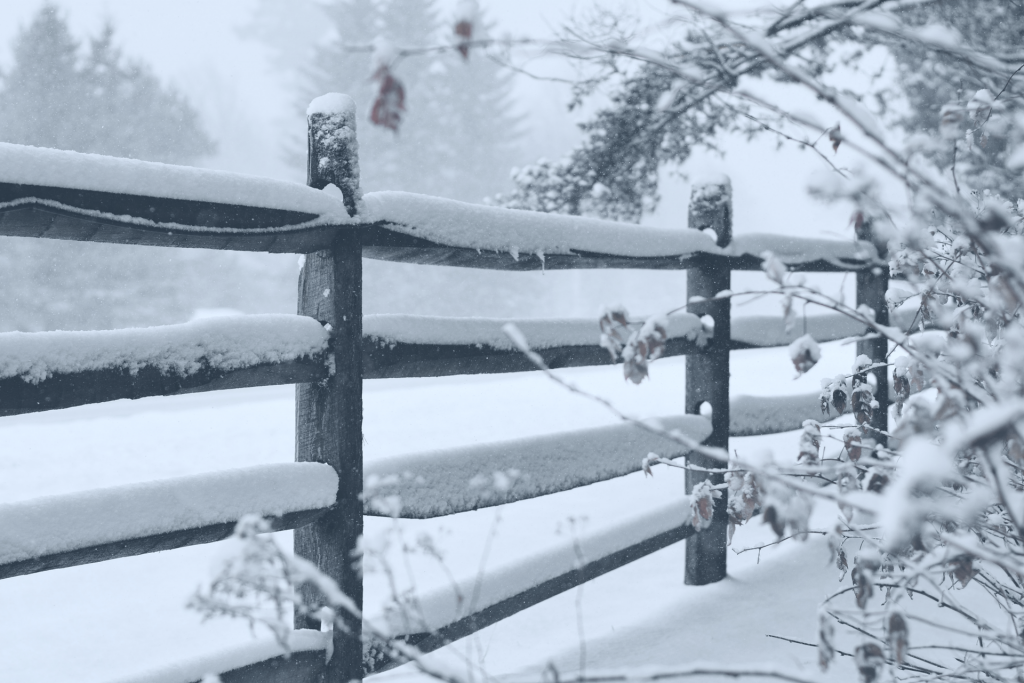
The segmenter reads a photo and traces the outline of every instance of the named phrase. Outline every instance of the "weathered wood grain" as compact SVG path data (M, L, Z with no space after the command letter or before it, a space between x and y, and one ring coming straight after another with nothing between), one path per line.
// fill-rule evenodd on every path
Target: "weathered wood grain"
M514 271L581 269L626 269L681 270L698 267L727 268L733 270L761 270L762 259L758 255L727 256L699 253L654 257L631 257L580 251L570 254L546 254L543 260L533 254L523 254L514 259L509 253L488 251L442 245L392 229L385 222L361 226L364 256L373 259L409 263ZM810 272L838 272L857 271L878 264L873 261L851 259L841 263L819 259L805 262L791 264L792 270Z
M193 545L215 542L230 537L234 531L237 520L223 523L141 537L131 538L8 563L0 565L0 579L138 555L151 553ZM278 518L268 518L274 530L296 529L310 524L323 515L327 510L319 509L288 513Z
M728 451L730 424L729 386L730 382L731 298L714 299L716 294L731 287L731 270L724 264L709 263L687 271L687 297L701 296L708 300L688 305L688 312L701 316L710 316L714 321L714 335L705 354L687 356L685 382L685 413L700 414L702 405L708 403L712 410L712 435L703 443ZM722 491L722 498L716 502L710 526L687 540L685 583L692 585L704 585L726 578L727 491ZM714 229L718 247L727 247L732 237L731 190L727 181L723 186L694 186L689 208L689 224L692 229ZM686 470L687 492L705 480L716 486L724 482L723 475ZM721 463L705 455L690 453L687 457L688 464L706 468L720 467Z
M121 399L136 399L151 396L164 396L197 392L271 385L315 382L326 375L326 353L311 357L275 364L262 364L229 371L216 370L206 366L189 375L165 374L153 366L142 367L134 374L124 367L57 374L37 383L30 383L18 377L0 379L0 416L4 416L66 408Z
M319 570L335 580L343 592L361 609L363 595L361 574L355 566L357 546L363 530L362 501L363 474L362 449L362 264L359 234L341 230L331 248L307 254L299 279L298 312L331 326L332 373L322 382L298 385L296 395L296 462L323 462L336 469L340 483L335 506L313 524L297 530L294 536L294 553L313 562ZM354 212L359 192L358 163L355 139L355 109L344 112L309 115L307 184L320 190L330 183L342 189L349 212ZM345 683L362 678L361 621L342 613L347 629L334 629L334 653L325 671L326 683ZM319 628L318 622L297 612L295 628ZM306 586L302 593L304 601L315 605L319 599L316 589Z
M757 255L723 256L698 253L659 257L631 257L582 251L571 254L549 254L542 260L531 254L514 259L510 254L442 245L402 233L382 221L341 225L305 225L318 217L301 212L194 201L0 183L0 235L169 247L197 248L278 253L308 253L329 248L340 233L359 233L364 257L399 262L516 271L578 269L634 269L679 270L710 265L735 270L760 270L761 260ZM819 259L790 265L795 270L813 272L859 271L881 263L852 259L840 263Z
M0 235L157 246L217 249L279 253L302 253L329 245L338 231L353 228L326 225L303 226L318 216L301 212L174 199L144 197L103 192L19 185L0 183ZM132 219L143 219L157 224L149 224Z
M517 350L503 350L485 346L394 343L382 343L374 339L364 339L364 378L371 379L409 377L434 377L465 374L482 374L520 372L536 370L536 366ZM596 344L590 346L564 346L536 350L551 368L609 365L615 364L607 350ZM668 339L663 357L702 353L704 349L694 342L684 338Z

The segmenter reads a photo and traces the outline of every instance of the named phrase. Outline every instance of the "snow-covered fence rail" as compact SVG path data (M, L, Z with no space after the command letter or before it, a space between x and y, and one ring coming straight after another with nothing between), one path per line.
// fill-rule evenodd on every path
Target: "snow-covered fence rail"
M769 250L794 271L852 271L882 265L872 244L771 235L741 235L724 249L698 230L667 230L589 218L511 210L401 192L370 192L354 203L359 212L350 216L340 192L232 173L0 143L0 235L127 244L306 254L330 247L343 232L359 234L359 249L369 258L427 264L510 270L604 268L687 269L709 259L731 270L759 270L763 251Z
M231 535L238 520L249 513L269 517L273 528L279 530L305 526L324 513L335 502L338 478L329 466L310 463L291 463L254 467L49 497L0 505L0 578L4 578L222 540Z
M362 581L352 562L366 513L425 518L550 494L633 472L648 450L670 457L694 456L633 426L615 427L396 458L362 471L362 380L535 370L500 330L509 321L362 315L362 258L504 270L584 268L688 269L688 295L705 297L669 322L665 355L686 355L685 415L662 421L700 441L726 447L730 435L766 434L793 429L817 413L818 397L760 398L728 396L731 351L785 345L807 330L820 342L864 335L865 328L840 316L811 316L789 332L779 318L731 319L729 298L715 295L730 288L731 271L760 269L766 250L792 270L857 272L857 302L872 307L887 325L885 261L873 244L761 235L732 236L731 197L727 178L695 189L688 230L655 229L581 217L530 213L395 192L360 194L354 116L347 97L332 94L310 104L308 186L205 170L0 144L0 235L304 254L297 316L249 316L132 331L0 334L0 416L118 399L281 383L297 383L296 464L280 476L297 480L303 493L267 480L266 472L242 471L0 506L0 578L222 539L242 515L253 512L273 519L277 528L295 528L295 552L312 560L361 606ZM426 596L422 625L392 629L393 635L431 650L667 545L688 538L686 581L703 584L725 576L725 518L716 515L710 529L696 534L683 513L597 535L590 563L579 569L573 557L536 556L481 579L496 589L470 613L452 612L450 595ZM392 664L376 644L364 651L358 639L363 624L353 619L315 641L334 655L317 671L314 657L251 659L230 673L231 680L258 681L293 673L301 680L349 681ZM522 332L551 368L612 363L592 321L516 321ZM871 338L858 340L858 353L884 356L884 344ZM883 391L873 425L883 430L888 399ZM143 498L167 503L130 514ZM321 627L301 616L297 629ZM707 475L689 472L690 487ZM885 372L878 369L878 386L886 386ZM698 414L711 407L711 421Z
M330 375L327 354L329 336L321 324L308 316L260 315L206 320L144 329L88 332L0 333L0 415L13 415L116 400L278 384L299 384L324 380ZM361 350L364 379L533 371L534 365L515 348L501 330L508 321L518 325L551 368L614 364L606 350L594 342L594 320L540 320L466 319L400 315L365 315ZM806 331L821 343L864 334L865 327L839 314L810 316L789 332L779 317L755 317L732 320L732 350L784 346ZM669 318L668 339L662 356L701 355L707 351L699 318L687 313ZM914 316L902 313L893 318L896 325L906 329Z

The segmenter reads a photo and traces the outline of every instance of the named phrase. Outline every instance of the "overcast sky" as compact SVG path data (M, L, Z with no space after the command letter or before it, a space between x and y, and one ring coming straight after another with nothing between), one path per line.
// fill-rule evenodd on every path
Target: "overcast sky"
M65 0L59 2L76 36L94 35L107 19L113 22L126 55L146 60L160 76L183 90L200 110L212 135L220 141L221 153L209 164L223 169L302 181L281 159L280 139L292 128L305 126L296 116L294 99L280 70L274 68L272 50L240 33L261 0ZM821 161L792 150L776 152L773 140L750 143L738 139L725 141L726 158L697 153L683 169L693 174L724 171L731 175L736 193L736 232L764 231L839 236L847 232L848 207L825 207L804 197L809 178L824 171ZM579 139L565 110L567 94L564 88L520 79L518 105L530 115L531 132L526 143L531 156L560 157ZM588 4L579 0L479 0L482 7L497 23L499 32L521 35L544 35L573 11ZM0 0L0 66L10 62L10 40L42 5L42 0ZM665 182L662 207L644 222L675 226L684 226L690 184L684 181ZM668 5L658 0L634 0L632 6L653 14ZM748 5L755 0L736 0L733 6ZM452 7L454 0L441 0L441 7Z

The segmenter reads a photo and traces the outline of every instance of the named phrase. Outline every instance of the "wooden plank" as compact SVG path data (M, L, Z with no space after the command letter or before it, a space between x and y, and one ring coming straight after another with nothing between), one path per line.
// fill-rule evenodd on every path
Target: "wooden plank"
M188 375L164 374L157 368L149 366L138 369L134 374L124 367L109 369L57 374L38 383L27 382L20 377L0 378L0 416L6 416L65 408L120 399L135 399L151 396L164 396L205 391L283 384L316 382L326 375L326 354L276 364L262 364L225 372L205 366L198 371Z
M104 561L173 549L193 545L215 542L230 537L234 531L237 520L223 523L101 544L59 553L50 554L0 565L0 579ZM326 513L325 509L290 512L282 516L269 519L274 530L296 529L310 524Z
M173 199L141 197L100 192L6 184L0 183L0 235L11 236L161 246L289 253L303 253L330 245L339 230L353 230L352 226L303 226L318 216L300 212ZM160 225L160 220L172 220L174 224ZM152 222L137 222L133 218Z
M729 384L730 380L731 298L714 299L717 292L730 289L731 271L722 265L707 265L687 271L687 297L701 296L708 300L688 306L688 313L713 318L715 335L704 354L687 356L685 383L685 413L701 414L703 405L708 404L712 411L712 435L703 443L728 451L730 424ZM726 578L727 491L722 491L722 498L716 503L710 526L687 540L685 583L692 585L704 585ZM731 187L727 179L723 184L694 186L689 207L689 224L691 228L714 230L718 247L727 247L732 238ZM686 490L691 493L696 486L706 480L717 486L725 481L722 475L686 470ZM720 461L698 453L691 453L687 458L688 464L706 468L721 467Z
M395 639L415 646L423 652L430 652L471 634L557 595L680 541L692 537L694 533L693 526L686 524L645 539L624 549L613 552L556 576L432 632L408 634ZM365 669L367 674L389 670L403 662L393 660L381 646L370 643L364 654Z
M536 370L536 366L517 350L505 350L473 345L442 345L399 343L382 345L373 339L367 339L363 349L364 377L368 379L411 377L434 377L455 375L521 372ZM590 346L566 346L546 348L536 350L552 368L610 365L615 364L607 350L596 344ZM703 353L704 348L685 338L668 339L663 357Z
M543 261L531 254L515 259L509 254L441 245L387 228L388 224L379 222L339 226L331 225L303 226L304 222L316 218L313 214L203 202L139 197L98 192L0 184L0 195L15 196L21 203L0 203L0 235L155 246L283 253L309 253L330 247L339 232L358 232L362 237L365 258L411 263L516 271L578 269L631 269L680 270L706 265L737 270L761 270L761 260L757 255L723 256L698 253L659 257L630 257L582 251L566 254L548 254ZM842 272L863 270L878 263L852 260L842 263L819 259L791 264L794 270L812 272ZM151 216L177 216L197 223L151 224L131 219L153 220ZM93 206L107 207L112 212L100 214ZM62 202L45 199L47 195L61 196Z
M319 570L336 581L343 592L361 609L363 595L361 574L356 565L358 544L363 531L362 502L363 473L362 452L362 267L360 237L356 232L340 231L331 248L306 255L299 279L298 314L310 316L332 328L331 349L334 370L324 382L298 385L296 396L296 461L328 463L338 473L339 487L336 505L313 524L295 531L294 553L313 562ZM319 189L331 184L342 190L349 213L354 213L359 194L355 109L346 95L328 95L352 106L340 110L323 112L312 110L308 117L307 185ZM346 628L334 629L334 653L326 669L325 682L342 683L362 679L361 622L346 613L340 616ZM297 612L295 628L319 628L318 622ZM305 601L315 605L320 595L311 587L305 587L302 594Z
M667 460L685 455L689 449L675 442L628 423L614 425L393 457L366 466L365 514L419 519L439 517L552 494L638 472L643 458L654 451ZM665 430L677 430L699 443L710 434L710 424L703 418L690 415L658 418L657 423ZM390 503L397 495L402 507L397 512ZM507 473L508 480L494 480L495 472Z
M218 674L221 683L323 683L325 672L325 652L321 650L292 652L289 657L279 656ZM202 683L202 679L197 679L191 683Z
M0 417L116 400L284 384L316 383L328 377L326 354L317 356L278 364L264 364L227 372L216 372L207 367L189 376L164 375L152 367L143 367L134 375L123 369L116 369L56 375L33 385L18 378L0 379ZM536 367L518 351L472 344L450 345L383 342L371 337L364 337L362 348L363 377L367 379L433 377L467 374L489 374L533 371ZM805 332L804 321L798 321L796 329L786 333L781 316L754 317L732 320L732 350L784 346ZM611 365L615 363L605 349L595 344L551 347L537 350L551 368ZM865 327L840 314L809 316L805 328L819 341L829 341L865 333ZM701 355L713 350L681 337L668 340L663 356ZM900 311L892 316L892 323L906 330L915 317L915 311Z
M762 260L758 255L724 256L700 253L655 257L631 257L581 251L570 254L546 254L543 260L533 255L524 255L514 258L508 253L486 251L442 245L389 228L387 222L361 226L364 257L379 260L432 265L515 271L582 269L626 269L683 270L696 267L725 268L732 270L760 271ZM876 261L850 259L844 263L822 259L791 263L792 270L807 272L848 272L857 271L881 263Z

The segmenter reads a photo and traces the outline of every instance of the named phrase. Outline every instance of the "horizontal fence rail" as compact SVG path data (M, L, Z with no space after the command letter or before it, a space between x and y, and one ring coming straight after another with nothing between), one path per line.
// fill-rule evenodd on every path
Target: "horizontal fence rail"
M652 451L668 459L684 456L689 451L675 442L631 424L611 426L391 458L365 467L366 514L415 518L438 517L512 502L564 491L639 471L641 460ZM663 429L676 430L696 442L703 442L711 433L710 423L701 416L681 416L651 421Z
M770 251L796 271L855 271L883 265L871 243L761 235L738 236L727 250L716 247L713 240L697 230L666 230L588 218L487 207L401 192L377 192L362 196L357 216L350 216L340 192L325 192L301 185L229 173L0 143L0 234L10 236L248 251L310 253L330 247L341 232L358 231L365 257L427 264L510 270L582 268L685 269L708 262L734 270L759 270L763 251Z
M275 530L297 528L310 523L332 506L337 490L337 476L328 466L312 463L289 463L254 467L40 498L24 502L0 504L0 578L4 578L221 540L230 536L242 515L261 514L271 519Z
M99 332L0 333L0 367L0 416L51 410L107 401L261 386L316 382L328 377L327 349L328 335L313 318L281 315L228 317L153 328ZM469 319L398 315L371 315L364 318L362 356L364 379L404 378L533 371L537 367L511 344L501 329L508 321L516 324L552 369L617 364L597 342L597 326L595 320L521 320ZM821 343L866 333L865 327L840 314L806 316L788 331L779 317L736 318L732 322L732 350L785 346L807 331ZM699 318L684 315L671 318L664 357L706 353ZM891 322L905 331L914 320L913 312L896 311ZM87 358L75 365L68 357L88 346Z

